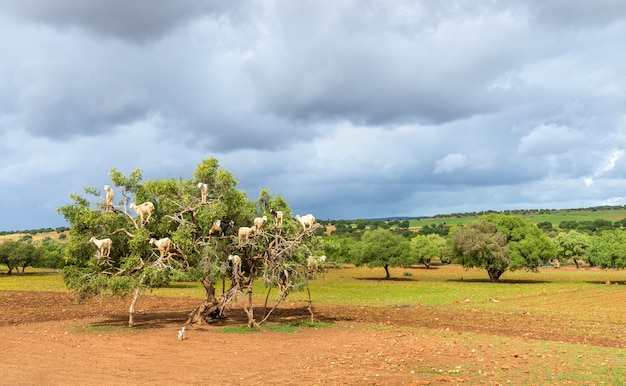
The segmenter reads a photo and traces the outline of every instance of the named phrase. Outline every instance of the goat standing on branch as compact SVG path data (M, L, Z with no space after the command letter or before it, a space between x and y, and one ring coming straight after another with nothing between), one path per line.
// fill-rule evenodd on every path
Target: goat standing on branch
M296 214L295 219L303 226L303 230L307 231L306 230L311 228L315 222L315 218L312 214L308 214L303 216L297 215Z
M97 258L103 258L107 259L109 257L112 244L112 240L109 238L105 238L100 240L94 237L89 238L89 242L93 242L98 248Z
M159 239L152 238L149 240L149 244L154 245L156 246L160 253L160 257L162 260L164 256L168 253L171 248L173 243L171 239L167 237Z
M255 229L255 233L260 234L262 230L263 226L267 220L267 216L262 216L264 217L255 217L253 221Z
M241 272L241 260L240 256L236 255L229 255L228 258L228 262L229 260L232 264L233 268L233 275L237 275L234 277L238 277Z
M114 192L112 188L108 185L104 185L104 190L106 191L105 202L106 203L105 210L107 210L114 207Z
M275 222L276 227L282 227L283 213L284 212L280 211L271 210L270 213L274 216Z
M240 245L243 242L248 242L251 235L254 235L255 228L251 227L243 227L243 226L239 228L238 233L238 240Z
M221 237L222 236L223 236L228 228L234 226L234 222L229 220L216 220L209 231L209 235L211 235L215 232L219 232Z
M205 204L207 203L208 191L208 184L199 182L197 186L200 188L201 196L201 204Z
M144 224L144 220L144 216L148 216L145 219L145 223L147 223L150 219L153 212L155 208L153 203L149 201L143 203L137 206L134 202L130 204L130 208L132 209L139 215L141 224Z

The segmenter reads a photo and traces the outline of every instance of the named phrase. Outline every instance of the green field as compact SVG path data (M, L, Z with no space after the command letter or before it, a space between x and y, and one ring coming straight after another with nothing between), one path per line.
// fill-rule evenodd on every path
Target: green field
M564 221L575 221L579 222L586 221L593 221L597 219L607 220L612 222L621 220L626 218L626 209L618 210L586 210L558 211L546 213L532 213L520 215L524 220L534 223L549 222L556 226ZM466 217L446 217L428 218L417 220L410 220L410 227L420 227L428 225L434 225L445 224L449 225L462 224L476 220L479 217L473 216Z

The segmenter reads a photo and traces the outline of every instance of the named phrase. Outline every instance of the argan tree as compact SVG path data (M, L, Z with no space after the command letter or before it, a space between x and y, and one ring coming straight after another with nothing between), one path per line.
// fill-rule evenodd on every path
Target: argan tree
M353 245L353 261L358 265L366 265L371 268L376 267L383 267L385 270L385 279L390 279L389 267L407 267L417 261L411 253L411 249L410 242L405 238L386 229L379 228L364 233L361 240Z
M111 208L98 188L89 187L84 190L93 200L72 194L73 203L60 207L59 211L70 223L70 238L66 250L64 279L68 287L78 293L80 299L96 294L133 295L129 310L129 326L133 326L135 304L141 292L152 288L165 286L173 280L199 280L205 288L205 300L192 312L188 322L202 323L223 315L228 304L238 299L244 307L250 326L260 326L291 290L306 288L307 280L305 264L306 257L314 252L309 249L313 230L302 231L291 218L291 210L285 200L265 189L256 203L248 200L244 191L237 189L238 182L231 173L220 167L216 158L201 161L190 180L172 179L142 181L142 171L136 170L126 176L113 168L111 172L111 185L117 199ZM269 289L280 288L277 302L259 318L253 314L253 284L260 278ZM255 217L265 215L269 218L264 228L244 243L239 242L236 232L239 226L251 226ZM143 221L129 210L132 202L139 204L149 202L155 207L149 219ZM111 239L111 253L103 253L90 241L91 237ZM285 216L282 227L275 227L270 210L282 210ZM222 231L209 234L213 224L217 221L236 224ZM201 198L199 183L207 184L209 193L204 203ZM229 282L228 289L218 296L215 284ZM233 270L234 260L242 262ZM167 243L158 242L166 238Z
M552 243L535 224L528 223L519 217L499 214L489 214L480 217L478 221L467 224L463 227L454 229L451 238L453 253L457 262L468 268L482 268L487 270L491 282L499 282L501 276L507 269L511 271L521 269L536 271L540 264L551 260L555 257L556 251Z

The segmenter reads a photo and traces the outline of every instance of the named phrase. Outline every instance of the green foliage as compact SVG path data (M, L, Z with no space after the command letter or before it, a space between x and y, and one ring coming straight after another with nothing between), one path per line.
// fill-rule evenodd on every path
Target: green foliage
M411 240L412 253L416 256L419 263L429 267L433 258L437 258L444 262L444 251L446 244L446 239L438 234L430 234L426 235L418 235Z
M386 229L379 228L372 231L366 231L363 236L360 242L356 243L353 248L353 261L358 265L366 265L369 267L383 267L386 272L386 279L390 278L389 267L404 267L412 265L416 260L412 255L409 241L404 237L397 235Z
M453 251L457 261L467 268L477 267L486 269L492 282L497 282L504 271L521 269L536 270L542 262L549 261L555 256L556 252L553 244L535 225L524 221L520 217L497 214L489 214L481 217L477 222L467 224L464 228L458 228L453 232L452 239Z
M554 242L556 249L556 255L560 262L566 262L572 259L578 267L578 259L584 259L587 250L591 244L591 238L587 234L574 230L572 230L566 233L561 233L555 237Z
M623 245L626 245L626 232L622 230L612 230L602 232L600 235L592 237L588 245L588 262L592 265L596 265L605 268L626 268L626 250Z

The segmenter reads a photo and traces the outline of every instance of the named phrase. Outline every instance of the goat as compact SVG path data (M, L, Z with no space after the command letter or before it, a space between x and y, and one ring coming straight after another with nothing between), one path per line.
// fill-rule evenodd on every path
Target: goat
M271 210L270 213L274 216L275 220L275 223L277 227L282 227L283 213L284 212L280 211Z
M178 340L180 341L185 340L185 326L182 326L180 330L178 332Z
M167 253L168 253L173 243L171 239L167 237L159 239L152 238L149 240L149 244L154 245L155 245L160 252L160 256L163 257Z
M319 256L309 256L306 261L307 261L307 267L310 272L319 270L325 263L326 259L326 255L323 255Z
M313 225L315 221L315 217L311 214L308 214L303 216L297 215L296 214L295 219L299 222L300 222L303 227L303 230L307 230L307 226L310 229Z
M285 269L281 272L280 273L278 282L279 290L282 293L286 291L289 277L289 272Z
M230 220L216 220L213 224L209 231L209 235L211 235L215 232L220 232L220 236L223 236L228 228L234 226L234 222Z
M134 202L130 204L130 208L134 210L139 216L140 217L140 221L143 225L144 221L144 216L147 215L147 217L145 220L146 224L150 219L151 215L155 208L153 203L149 201L148 201L138 205L137 206Z
M107 258L109 257L112 244L112 240L109 238L105 238L100 240L94 237L89 238L89 242L93 242L98 248L99 252L99 256L97 257L103 258Z
M197 185L199 189L200 187L201 197L201 202L202 204L206 204L207 203L208 189L208 185L205 183L201 183L201 182Z
M108 185L106 185L105 184L104 189L106 192L106 198L105 196L106 204L106 208L111 208L113 207L114 197L114 192L112 188Z
M257 233L260 233L264 224L267 220L267 216L262 216L264 217L258 217L254 218L253 222Z
M242 241L248 242L250 236L254 234L255 228L251 227L243 227L243 226L238 228L238 240L241 245Z
M233 269L233 273L239 274L239 273L241 269L241 260L240 256L236 255L229 255L227 260L232 262Z

